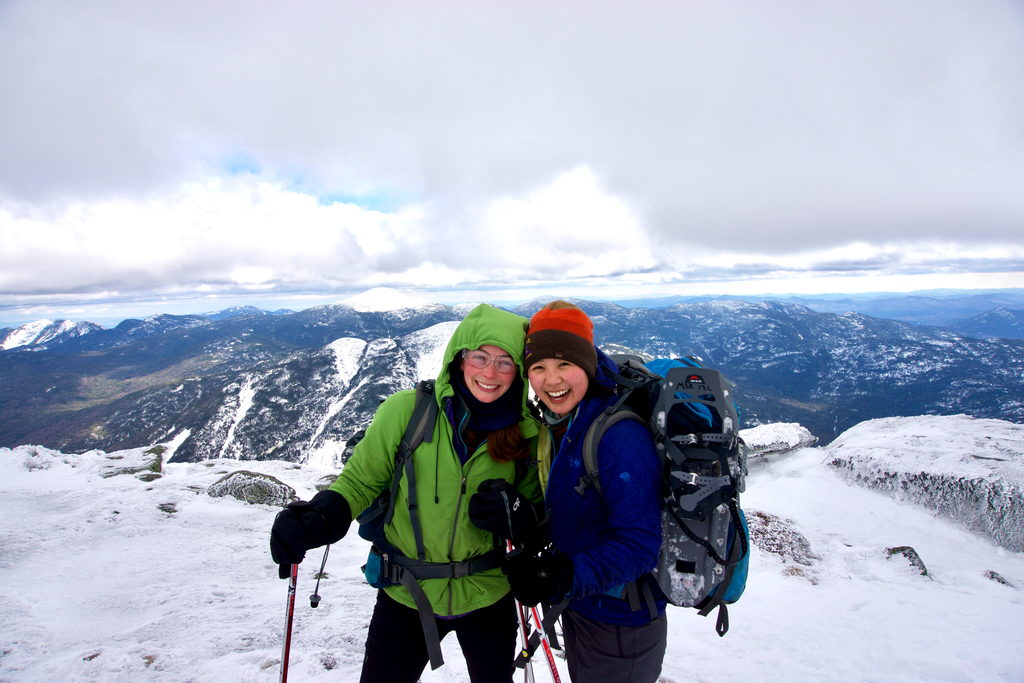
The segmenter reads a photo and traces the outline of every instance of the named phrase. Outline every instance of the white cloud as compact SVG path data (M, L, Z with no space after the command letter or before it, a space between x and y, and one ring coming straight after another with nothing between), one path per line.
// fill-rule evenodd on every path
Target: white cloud
M234 287L287 291L395 286L492 287L617 279L622 282L715 281L829 273L1022 272L1024 196L1016 186L1024 175L1024 23L1018 3L1007 0L794 1L483 4L381 1L370 4L307 2L295 8L266 0L232 4L54 0L4 4L0 22L0 102L0 171L0 298L96 293L223 293Z
M551 182L517 197L501 197L488 202L480 211L480 228L476 235L481 246L509 269L543 279L604 276L654 267L657 263L651 251L648 239L633 211L620 199L609 194L589 168L578 167L554 178Z

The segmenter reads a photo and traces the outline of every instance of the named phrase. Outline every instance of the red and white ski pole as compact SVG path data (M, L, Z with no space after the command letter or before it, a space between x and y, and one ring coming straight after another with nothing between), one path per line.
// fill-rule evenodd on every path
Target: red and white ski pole
M282 653L280 683L286 683L287 681L290 649L290 645L293 621L297 578L298 564L291 565L286 614L286 623Z
M562 683L553 654L548 635L536 605L530 608L538 629L540 635L541 641L551 673L553 682L556 683Z
M522 639L522 648L521 655L525 658L524 675L524 680L528 683L534 683L534 676L532 662L529 651L529 618L522 603L516 600L517 613L519 618L521 641ZM507 540L507 550L510 551L514 548L511 540Z
M516 601L521 629L522 647L522 655L525 659L524 678L527 683L535 683L532 659L529 652L529 643L530 635L528 625L529 618L523 605L518 601Z

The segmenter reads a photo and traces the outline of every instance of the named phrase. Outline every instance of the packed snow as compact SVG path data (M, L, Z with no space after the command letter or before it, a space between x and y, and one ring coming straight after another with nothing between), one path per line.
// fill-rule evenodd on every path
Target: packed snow
M0 681L278 681L287 589L269 558L268 533L277 508L207 494L209 487L232 471L246 469L277 477L306 499L331 471L279 461L217 461L164 464L161 477L151 470L152 449L72 455L24 445L0 453ZM668 683L777 681L1022 681L1024 672L1024 554L1009 552L923 509L847 482L827 465L827 450L810 447L751 463L743 507L785 520L808 541L809 551L801 562L753 546L747 592L730 610L731 629L723 639L715 635L713 621L686 609L669 608L669 643L662 680ZM308 602L323 553L313 550L300 568L289 677L296 681L356 681L374 593L359 574L368 546L354 532L331 548L317 610ZM444 640L445 667L423 674L423 682L469 680L455 638ZM888 559L886 548L912 545L929 570L926 577L899 554ZM983 438L983 426L964 424L969 437ZM535 663L537 681L550 680L542 660ZM563 659L558 659L562 680L568 681Z

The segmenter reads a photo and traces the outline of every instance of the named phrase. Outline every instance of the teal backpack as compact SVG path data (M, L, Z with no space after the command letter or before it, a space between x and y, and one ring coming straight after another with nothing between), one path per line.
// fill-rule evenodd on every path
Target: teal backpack
M723 637L729 628L727 605L738 601L745 588L749 559L749 529L738 499L746 484L746 446L738 435L739 415L733 399L733 388L718 371L702 367L696 359L657 359L644 364L638 356L612 355L619 368L615 377L619 399L592 424L585 437L583 452L586 473L575 487L579 494L592 485L599 491L597 445L605 431L620 420L631 419L644 423L651 431L662 466L662 544L658 563L651 575L655 581L638 580L626 586L625 597L639 610L641 601L656 615L656 602L651 583L673 605L696 608L703 617L718 607L716 632Z

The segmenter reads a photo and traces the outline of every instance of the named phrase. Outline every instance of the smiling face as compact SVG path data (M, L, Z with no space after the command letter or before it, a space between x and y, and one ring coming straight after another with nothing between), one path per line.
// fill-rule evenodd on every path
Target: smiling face
M471 360L484 360L479 354L473 354L470 361L464 356L461 361L461 369L466 386L474 397L481 402L490 403L501 397L510 387L516 376L516 367L513 361L510 368L503 371L498 370L498 365L508 365L500 359L512 360L509 354L501 348L493 345L483 345L477 350L483 352L488 356L485 367L477 367Z
M580 366L563 359L548 358L533 363L528 369L528 379L533 390L548 409L559 416L564 416L573 410L584 397L589 386L589 379L585 371Z

